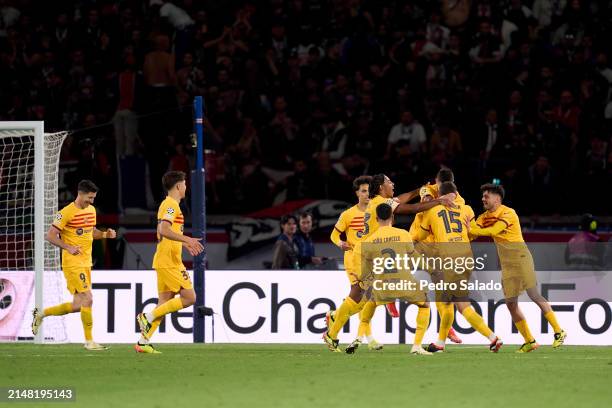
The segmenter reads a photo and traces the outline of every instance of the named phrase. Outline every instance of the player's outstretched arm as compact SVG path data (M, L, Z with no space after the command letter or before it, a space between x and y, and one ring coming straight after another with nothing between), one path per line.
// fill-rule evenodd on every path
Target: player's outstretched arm
M160 236L170 240L175 241L182 242L183 244L191 255L195 256L203 252L204 248L200 242L203 238L194 238L177 233L171 230L171 226L169 222L162 220L158 225L157 231Z
M49 229L45 238L49 242L53 245L60 248L65 250L72 255L76 255L80 254L81 250L79 246L72 246L64 242L61 238L59 234L60 233L59 229L52 225Z
M413 214L425 211L437 205L441 204L447 206L453 206L452 202L455 198L455 194L451 193L427 202L423 202L411 204L404 203L398 205L394 212L397 214Z
M507 227L506 223L502 221L498 221L490 227L483 228L478 226L475 220L472 220L470 224L469 234L474 237L483 236L489 236L493 237L499 234Z
M93 233L93 238L96 239L112 239L116 238L116 231L110 228L105 231L102 231L96 228L94 228Z
M400 204L404 204L409 202L418 197L419 197L419 194L420 188L419 188L412 191L405 193L400 194L399 196L395 197L399 202Z

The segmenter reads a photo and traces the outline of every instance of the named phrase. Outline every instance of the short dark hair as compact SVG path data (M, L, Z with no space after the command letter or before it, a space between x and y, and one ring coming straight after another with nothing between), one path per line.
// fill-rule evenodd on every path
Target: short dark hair
M100 189L90 180L85 179L80 181L77 188L78 192L89 193L97 193Z
M381 185L384 184L385 179L385 175L383 174L376 174L371 178L369 186L369 197L372 198L379 194Z
M376 208L376 215L378 219L385 221L390 219L393 213L392 208L389 204L383 203L379 204Z
M481 193L487 192L490 193L499 195L503 201L505 195L505 191L502 185L490 183L488 183L483 185L480 188Z
M314 218L311 212L307 211L304 211L299 214L299 218L302 219L309 217L312 219L314 219Z
M281 226L286 224L289 220L293 219L293 220L297 225L297 219L295 215L291 214L286 214L281 217L280 222Z
M439 182L443 183L444 182L454 182L454 174L452 170L448 168L441 168L438 172L436 176L436 178Z
M366 184L370 185L372 178L373 177L366 175L365 175L357 177L353 182L353 186L352 187L354 192L358 191L361 185Z
M170 191L176 184L182 181L186 181L186 174L181 171L168 171L163 175L162 180L162 184L166 192Z
M455 184L450 181L446 181L441 183L439 190L440 195L443 195L451 193L457 193L457 188Z

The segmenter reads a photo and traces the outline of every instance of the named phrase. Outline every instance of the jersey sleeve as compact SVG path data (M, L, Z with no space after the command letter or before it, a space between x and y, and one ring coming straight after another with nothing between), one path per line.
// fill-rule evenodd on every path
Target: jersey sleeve
M338 231L338 233L341 233L346 231L347 227L347 211L343 211L334 227L334 229Z
M508 226L501 220L497 220L495 224L489 227L484 228L479 226L474 222L471 224L469 234L474 237L481 236L488 236L493 237L501 233Z
M59 230L62 231L66 226L72 219L73 217L73 212L67 207L65 207L57 213L54 218L52 225Z
M164 202L160 207L159 216L160 223L162 221L166 221L173 225L177 216L180 210L176 204L168 202Z
M472 220L476 219L475 218L475 214L471 206L467 205L466 204L465 208L466 224L470 224Z
M514 218L516 217L515 213L511 210L504 210L499 216L498 221L501 221L505 223L507 227L511 226L514 222Z
M415 230L412 236L413 241L423 242L432 232L431 222L430 217L430 211L426 211L425 213L421 213L422 215L420 225Z

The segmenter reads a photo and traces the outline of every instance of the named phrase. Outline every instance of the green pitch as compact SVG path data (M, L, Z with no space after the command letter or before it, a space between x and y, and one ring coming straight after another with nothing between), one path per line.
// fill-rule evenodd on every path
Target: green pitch
M88 352L79 345L39 346L28 344L0 344L0 387L71 387L76 389L76 402L43 404L39 403L13 403L0 406L31 407L136 407L140 408L171 407L245 407L250 408L267 407L442 407L446 408L465 407L608 407L612 396L612 347L587 347L565 346L555 352L547 345L530 354L520 355L514 353L516 346L505 346L497 356L489 352L485 346L450 346L448 353L429 356L411 356L408 346L386 346L383 352L372 352L363 347L354 355L331 353L322 345L160 345L161 355L136 354L129 345L114 345L107 352Z

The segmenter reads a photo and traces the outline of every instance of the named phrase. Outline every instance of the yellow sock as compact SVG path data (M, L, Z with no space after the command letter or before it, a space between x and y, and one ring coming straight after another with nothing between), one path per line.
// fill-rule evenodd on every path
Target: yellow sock
M438 310L440 316L440 320L439 335L438 340L444 342L445 342L446 338L451 327L454 321L454 304L447 304L443 302L436 302L436 306Z
M92 339L92 330L93 324L92 311L91 307L86 307L82 306L80 311L83 328L84 332L85 340L90 342Z
M371 336L371 320L375 312L377 306L376 302L369 301L365 303L365 304L359 313L360 320L360 324L358 330L358 338L362 338L364 336Z
M488 327L481 315L480 315L474 310L472 306L469 306L463 310L462 314L474 329L484 336L488 338L493 334L492 330Z
M423 338L429 324L430 318L430 307L419 307L416 320L417 323L413 345L421 345Z
M182 301L181 301L180 297L176 297L171 299L159 306L154 309L152 313L154 320L167 314L183 309Z
M160 324L163 318L161 317L159 318L157 318L151 322L151 326L148 332L147 333L147 338L150 340L156 330Z
M515 325L523 337L526 343L529 343L534 341L535 340L531 333L527 323L524 319L518 322L515 322Z
M335 320L333 324L328 331L328 335L333 339L337 339L338 333L346 323L352 315L357 313L365 306L366 302L362 301L360 303L356 303L353 299L347 296L341 305L338 309L335 314Z
M68 314L68 313L72 313L72 303L69 302L60 304L44 309L43 314L45 316L58 316Z
M558 333L562 331L562 330L556 318L555 312L551 310L551 311L544 314L544 316L547 320L553 329L555 333Z

